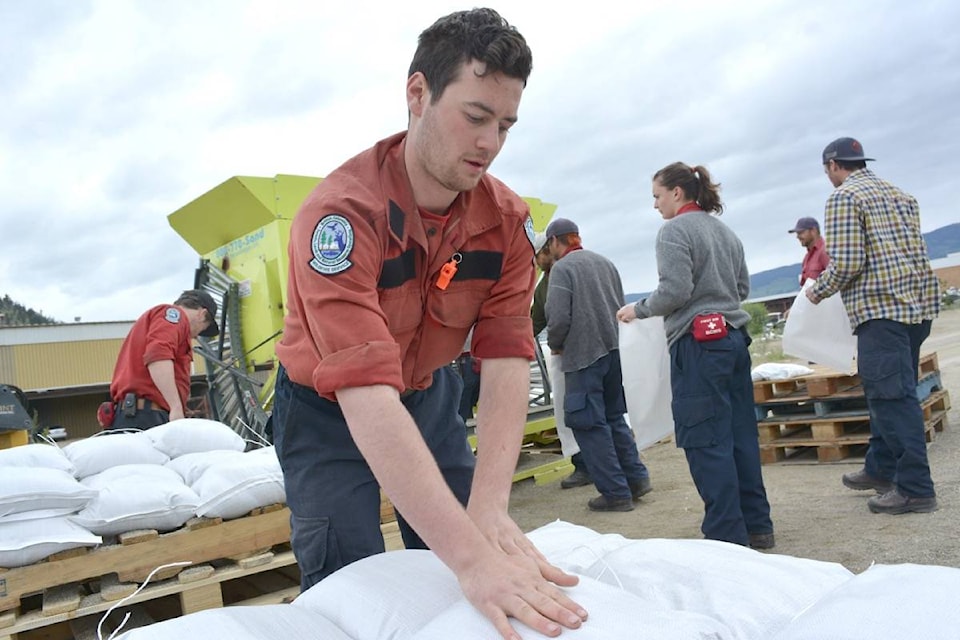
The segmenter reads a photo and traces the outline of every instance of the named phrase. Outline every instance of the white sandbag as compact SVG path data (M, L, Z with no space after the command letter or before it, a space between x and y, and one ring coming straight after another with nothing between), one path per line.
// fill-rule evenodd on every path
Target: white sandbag
M205 517L220 517L226 519L241 517L256 508L286 501L282 472L274 447L267 447L220 461L210 466L192 486L200 499L196 514Z
M210 466L222 461L245 455L243 452L232 450L224 450L220 451L210 451L185 454L172 459L164 466L177 472L183 479L186 484L192 486Z
M631 640L637 638L647 638L659 640L716 640L736 637L721 622L708 616L693 612L660 609L644 599L622 589L610 586L586 577L581 577L579 585L565 589L566 594L589 612L589 619L576 631L564 631L560 638L568 636L576 640ZM465 599L461 599L434 618L421 630L411 636L412 640L448 640L452 638L476 640L497 639L499 635L493 624ZM515 619L509 621L524 640L537 640L549 638ZM454 579L447 588L460 590Z
M56 469L67 472L72 476L75 472L75 467L58 446L38 443L32 443L25 445L0 450L0 467L29 467L33 468L40 467Z
M674 429L672 410L672 392L670 378L670 360L662 316L658 316L619 324L619 346L624 390L630 423L636 437L638 448L642 450L672 434Z
M29 565L58 552L85 546L95 546L103 542L100 537L71 522L65 517L57 517L37 521L0 523L0 567L11 568Z
M62 450L76 468L75 477L82 479L118 465L127 464L146 464L163 465L169 460L168 456L156 448L146 434L149 432L121 433L100 432L100 434L66 445Z
M854 575L841 565L781 555L765 554L738 545L708 540L629 540L618 535L599 535L591 530L562 522L555 522L534 531L528 536L552 563L570 572L590 577L640 596L646 603L660 610L702 614L718 621L731 631L722 637L742 639L767 638L786 626L795 616ZM550 543L551 538L562 540L562 544Z
M98 495L82 511L71 517L72 521L100 535L114 535L137 529L155 529L159 531L166 531L178 528L193 516L200 502L199 498L175 471L160 465L119 465L84 479L83 484L98 491Z
M6 521L26 519L35 519L36 516L23 515L34 511L42 511L45 516L63 515L73 513L82 509L97 496L97 492L81 484L67 471L52 468L0 467L0 517Z
M172 459L186 454L219 450L244 451L246 444L242 437L225 424L212 420L197 418L182 418L150 429L144 432L156 448Z
M565 425L564 407L565 383L565 378L562 368L562 358L544 351L544 357L551 386L551 395L557 432L561 443L562 454L566 457L570 457L579 452L580 448L571 429Z
M839 293L821 301L815 305L807 299L805 291L816 282L809 279L794 300L785 323L782 340L782 346L784 353L830 367L840 373L852 373L856 371L857 338L852 332L846 310Z
M814 370L808 367L802 365L790 363L775 363L771 362L758 365L751 370L751 377L754 382L766 380L770 381L781 380L785 380L797 377L813 374Z
M330 621L313 612L287 604L231 607L201 611L128 631L119 636L116 640L188 640L192 639L217 640L349 640L352 639Z
M378 554L348 565L335 572L303 593L293 602L293 606L304 608L330 620L355 640L392 640L411 637L441 612L464 597L453 574L432 552L423 550L402 550ZM453 638L461 638L466 630L460 630Z
M778 640L808 640L812 638L828 638L832 640L891 639L955 640L960 634L960 610L957 606L957 594L960 590L960 569L950 567L905 564L901 565L875 565L830 592L790 622L779 635L769 636Z

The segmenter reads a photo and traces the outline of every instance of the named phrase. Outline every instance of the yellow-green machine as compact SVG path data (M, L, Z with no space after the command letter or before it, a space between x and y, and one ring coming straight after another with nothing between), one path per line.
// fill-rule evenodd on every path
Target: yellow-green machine
M291 222L302 202L322 178L280 174L272 178L244 176L232 177L169 215L169 224L201 257L193 287L206 289L221 300L221 335L211 340L201 340L200 350L210 366L210 412L213 417L236 428L241 424L257 435L263 434L272 400L274 374L276 370L274 347L282 332L287 292L287 244ZM535 229L544 229L558 206L533 198L525 198L530 207ZM526 436L536 442L542 432L554 428L552 414L532 410ZM539 399L544 406L549 403L549 386L541 362L531 391L532 405ZM537 475L532 471L522 477Z

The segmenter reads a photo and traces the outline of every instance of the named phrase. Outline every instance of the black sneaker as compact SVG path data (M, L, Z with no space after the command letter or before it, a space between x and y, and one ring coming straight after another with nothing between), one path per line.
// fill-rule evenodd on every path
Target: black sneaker
M588 472L579 468L575 468L574 472L565 478L561 480L560 485L562 489L566 489L589 485L593 483L592 479Z
M867 504L872 513L886 513L896 515L910 512L925 513L936 511L938 506L936 497L908 497L900 493L898 489L894 489L882 495L870 498Z
M633 500L630 498L609 498L603 495L600 495L588 501L588 509L595 511L612 511L623 512L632 511L634 508Z
M855 472L842 475L842 483L847 487L856 490L874 490L878 493L883 494L887 493L895 488L893 482L875 477L867 473L865 469L861 469Z
M774 548L775 544L775 537L773 532L768 533L753 533L749 534L749 545L751 549L765 550Z
M651 481L649 477L645 477L640 479L637 483L630 483L630 487L633 500L640 500L642 496L652 491Z

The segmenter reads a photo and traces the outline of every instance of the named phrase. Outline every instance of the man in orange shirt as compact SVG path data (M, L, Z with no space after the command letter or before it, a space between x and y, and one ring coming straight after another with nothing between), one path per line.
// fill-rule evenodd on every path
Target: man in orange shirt
M515 637L508 615L549 636L580 626L587 613L554 585L574 585L577 579L548 564L508 515L509 495L526 419L533 343L529 310L534 281L532 220L525 202L487 172L516 120L520 100L533 60L524 38L490 8L447 15L422 33L406 81L407 130L381 141L332 172L304 202L291 227L289 248L288 313L277 353L280 360L273 417L275 444L283 470L292 526L292 541L305 589L344 565L385 550L379 526L380 486L397 509L401 533L407 548L430 548L455 573L466 596L494 625L504 638ZM477 427L477 457L473 457L458 409L462 383L449 364L460 352L472 326L472 355L483 360Z
M829 257L825 248L825 242L820 233L819 224L815 218L809 217L801 217L797 222L794 228L787 233L795 233L798 240L807 250L803 260L800 281L801 288L807 280L816 280L829 264Z
M216 321L217 305L210 293L199 290L187 290L172 305L164 304L153 307L140 316L125 339L118 356L110 388L113 418L112 423L102 425L112 429L147 429L183 417L190 388L190 376L193 360L192 342L197 336L214 337L220 332Z

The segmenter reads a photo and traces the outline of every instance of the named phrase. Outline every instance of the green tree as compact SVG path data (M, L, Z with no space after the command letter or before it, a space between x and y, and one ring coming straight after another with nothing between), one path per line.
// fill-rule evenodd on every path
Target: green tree
M743 305L743 309L749 313L751 318L747 328L750 335L755 338L763 335L766 325L769 320L767 309L762 303L757 302Z

